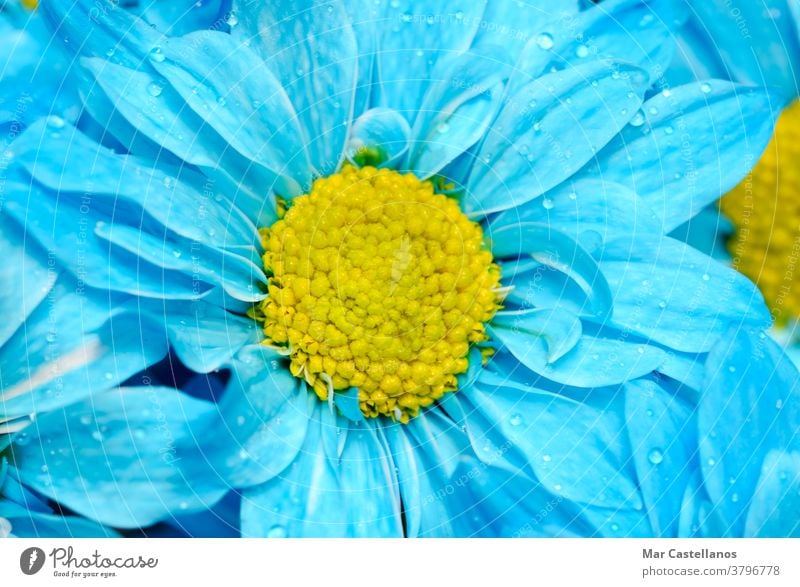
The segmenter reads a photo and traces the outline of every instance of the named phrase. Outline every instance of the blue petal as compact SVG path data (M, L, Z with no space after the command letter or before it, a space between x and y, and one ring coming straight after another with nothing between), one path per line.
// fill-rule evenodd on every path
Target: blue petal
M10 522L12 536L19 538L111 538L119 536L116 532L97 523L78 516L49 513L34 511L4 499L0 498L0 523L4 517ZM0 538L2 538L2 530L0 526Z
M204 443L204 451L219 476L231 487L248 487L261 484L276 477L294 462L303 447L309 419L316 397L310 397L301 380L291 375L283 357L263 345L252 345L242 349L231 363L232 378L218 406L218 413L197 431L198 436L210 435L211 442Z
M800 73L796 56L800 54L800 43L794 20L788 12L796 8L796 3L784 0L763 0L757 3L739 0L712 0L700 4L692 11L693 19L708 36L707 42L721 57L727 69L726 73L731 79L753 85L776 86L789 97L795 97L800 91L795 77ZM745 23L745 30L740 23Z
M509 68L503 66L504 49L497 47L486 47L482 51L462 54L451 58L443 58L431 76L437 81L431 84L422 102L412 132L413 146L409 155L408 168L421 178L427 178L437 173L482 138L501 105L504 91L503 81L507 76Z
M666 353L653 346L629 343L618 338L606 338L584 335L579 338L570 351L557 360L551 362L548 358L549 354L548 344L541 338L510 330L492 328L491 331L502 344L502 348L512 354L521 363L535 373L555 382L577 387L591 388L618 384L643 376L660 369L666 358Z
M745 535L751 537L796 538L800 537L800 452L770 451L765 457L760 478L752 499L745 526Z
M800 447L800 439L795 431L800 417L800 380L796 368L775 343L763 334L759 336L749 333L744 328L732 327L709 354L706 372L706 384L698 409L699 442L703 477L713 506L719 533L728 536L741 536L744 530L748 504L757 505L754 497L766 458L770 451L797 451ZM765 479L763 490L769 494L774 491L770 479ZM759 530L754 521L753 531Z
M387 108L373 108L365 112L355 120L351 131L347 149L347 158L350 163L358 164L358 158L364 156L365 150L370 158L369 163L381 167L396 167L407 153L410 142L411 131L404 117L395 111ZM377 157L377 161L372 160Z
M690 408L677 398L667 393L655 382L639 380L626 383L625 405L626 427L630 440L639 484L652 526L654 534L661 537L678 537L678 526L685 490L696 468L696 423Z
M474 507L474 497L468 492L456 491L453 476L464 456L472 454L466 435L448 418L435 410L427 410L406 425L396 424L387 426L385 430L397 472L406 523L406 537L452 537L464 534L458 530L458 517L467 509Z
M325 421L320 412L328 408L316 402L316 408L310 422L302 456L282 475L262 485L247 490L243 493L242 512L242 532L245 537L399 537L403 535L399 492L392 462L380 429L373 422L341 431L336 421ZM347 433L339 460L332 460L325 450L326 437L335 437L341 433Z
M359 399L359 390L356 388L351 388L343 392L336 392L334 395L334 401L336 408L340 411L343 416L352 422L356 423L364 421L364 416L360 408Z
M391 107L404 115L412 126L427 88L433 77L433 73L440 59L466 51L478 30L487 0L452 0L444 6L436 0L398 0L390 3L384 3L383 21L379 25L377 44L376 67L378 85L374 90L378 93L372 99L373 105Z
M491 224L486 231L491 243L492 254L497 258L524 256L530 255L533 259L564 274L577 284L584 293L589 304L588 312L584 312L603 320L610 316L612 305L611 291L606 280L592 256L567 235L545 225L524 222L502 226L495 230Z
M96 396L90 401L42 416L30 428L35 436L25 446L13 445L13 460L24 483L76 512L113 527L136 527L150 524L174 511L206 508L224 494L226 488L209 477L201 455L179 448L189 430L189 423L214 409L212 405L189 397L173 389L151 387L120 389Z
M298 195L310 187L311 172L301 129L295 110L281 83L253 50L230 35L214 31L199 31L178 39L171 39L163 47L158 59L151 58L152 65L180 95L194 112L210 126L232 147L249 159L268 169L285 182L286 186L277 190L285 196Z
M563 71L546 75L523 86L509 97L477 153L477 163L469 180L467 197L464 202L465 211L474 215L482 215L519 206L556 186L576 172L616 135L642 103L642 96L647 86L647 76L642 70L628 64L594 61Z
M566 13L541 30L525 46L516 65L517 74L511 85L517 87L553 68L562 69L574 67L590 58L601 58L604 62L622 61L635 65L647 71L650 83L661 77L670 63L673 54L672 29L680 25L685 15L672 0L655 0L644 2L637 0L607 0L577 15Z
M150 321L125 312L119 300L104 293L91 290L68 280L62 280L53 288L51 302L39 306L26 322L0 350L0 368L4 377L0 389L0 419L21 417L62 407L114 386L161 359L167 352L166 341L148 337L155 325Z
M162 308L163 317L166 321L172 347L183 364L199 373L207 373L227 364L245 344L256 342L259 338L256 322L251 318L234 315L219 306L200 301L193 301L188 303L168 303Z
M782 100L762 89L744 88L718 79L665 90L647 101L628 126L598 156L597 163L589 166L582 172L582 176L596 176L631 187L663 220L663 232L669 232L698 213L707 205L735 186L758 159L770 139L775 120L782 106Z
M474 43L479 46L486 44L504 46L507 50L510 65L514 65L521 51L529 40L547 29L546 25L559 18L565 18L579 12L578 0L557 0L541 1L533 3L514 0L493 0L487 4L480 29L476 35Z
M54 264L48 265L46 252L38 247L32 242L26 242L25 236L18 226L5 218L0 217L2 229L0 233L0 257L3 261L0 271L0 313L4 318L0 326L0 348L23 323L30 314L46 296L55 282L59 270Z
M637 237L654 235L661 231L661 219L632 191L626 187L609 181L593 179L584 179L567 182L548 192L541 198L504 212L490 223L493 228L523 222L536 222L547 225L568 235L577 235L577 242L591 253L603 242L625 238L635 241Z
M536 476L547 489L554 494L579 503L612 508L641 507L641 502L634 479L626 469L624 440L620 434L622 423L612 410L598 410L588 405L570 400L560 396L532 389L524 391L509 387L491 387L479 382L458 392L468 395L471 402L480 409L489 420L497 425L511 444L523 452Z
M744 276L685 245L667 237L651 236L639 238L632 249L628 240L608 243L599 256L601 269L608 282L614 297L614 322L679 351L696 352L707 352L731 324L750 325L765 328L771 324L771 318L756 287Z
M129 10L139 15L159 31L174 36L182 35L194 31L204 29L218 29L224 25L234 26L235 21L230 12L230 0L212 0L199 3L195 0L150 0L146 2L137 2Z
M233 28L233 35L239 39L252 42L284 87L297 113L302 132L299 137L306 147L312 167L317 175L325 176L334 172L341 160L353 111L358 54L354 33L343 5L338 0L322 3L309 0L302 0L291 4L279 3L258 4L245 1L237 5L238 17L244 20L246 26Z
M512 340L521 337L530 341L535 338L543 339L547 348L547 361L551 363L556 361L562 357L576 345L580 339L582 332L580 320L575 316L563 310L533 309L512 312L508 311L498 312L492 319L490 329L500 340L507 344L506 339Z

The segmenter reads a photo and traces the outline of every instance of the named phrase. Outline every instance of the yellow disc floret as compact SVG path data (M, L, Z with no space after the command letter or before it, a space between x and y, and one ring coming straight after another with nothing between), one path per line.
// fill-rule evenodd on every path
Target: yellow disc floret
M800 317L800 102L795 101L779 118L772 140L750 175L721 200L721 209L732 221L736 227L736 234L729 243L729 249L734 258L735 267L756 282L763 294L777 324L781 325Z
M322 401L335 391L357 388L361 411L366 417L388 416L404 422L457 386L456 375L467 371L470 344L487 340L484 324L499 308L498 288L500 273L484 243L482 229L463 214L455 200L434 192L432 183L391 170L347 167L337 174L316 181L310 193L295 199L283 217L262 232L265 267L269 273L268 296L259 307L267 344L288 349L291 373L305 379Z

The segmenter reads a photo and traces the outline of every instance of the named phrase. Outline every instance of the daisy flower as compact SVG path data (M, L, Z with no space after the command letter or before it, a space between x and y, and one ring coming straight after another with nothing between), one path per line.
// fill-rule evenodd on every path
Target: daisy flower
M27 233L72 268L80 219L91 219L83 250L87 285L134 297L138 316L159 326L143 331L144 344L167 344L189 369L228 380L224 392L212 402L190 401L171 471L141 469L142 481L121 489L95 480L127 467L124 455L89 464L22 449L14 454L25 467L69 468L72 480L34 488L111 526L167 511L194 508L231 489L241 496L241 532L248 536L566 536L786 535L797 531L796 371L763 332L771 321L760 294L746 278L667 235L738 182L768 141L779 100L768 92L715 79L671 88L661 78L673 55L673 31L683 22L671 2L609 1L580 13L571 0L532 6L515 2L234 2L225 28L166 36L111 3L42 3L54 36L72 47L90 132L39 122L18 139L14 168L27 181L18 210L32 210ZM115 401L99 414L114 420L116 437L142 432L140 450L151 451L144 413ZM52 441L77 455L96 454L108 440L83 437ZM80 430L74 413L53 416Z
M711 74L744 83L768 86L785 97L788 105L778 119L773 137L761 157L753 161L754 167L741 183L719 201L719 210L733 226L714 231L726 237L729 263L756 282L764 295L777 327L775 337L791 344L800 311L800 284L796 263L800 255L800 177L795 163L800 155L800 105L797 100L800 90L797 80L800 52L799 15L796 3L778 0L765 2L709 2L691 9L691 15L681 36L682 49L673 75L682 79ZM798 358L797 349L789 349Z

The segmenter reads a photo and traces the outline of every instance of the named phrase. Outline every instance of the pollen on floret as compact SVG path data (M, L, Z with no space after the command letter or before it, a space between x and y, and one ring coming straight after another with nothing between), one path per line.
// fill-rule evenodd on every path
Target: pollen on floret
M800 212L800 101L796 101L781 114L771 141L750 175L720 201L720 209L734 224L737 230L728 243L734 266L758 285L778 325L785 325L788 321L800 319Z
M497 292L501 273L484 244L482 228L463 214L456 200L435 192L433 183L391 170L346 166L341 172L316 181L310 193L296 198L278 221L261 232L269 294L254 314L262 321L267 344L288 349L291 374L303 378L323 402L334 392L356 388L362 413L367 417L385 416L405 422L457 387L457 375L467 370L470 345L487 341L485 324L501 306Z

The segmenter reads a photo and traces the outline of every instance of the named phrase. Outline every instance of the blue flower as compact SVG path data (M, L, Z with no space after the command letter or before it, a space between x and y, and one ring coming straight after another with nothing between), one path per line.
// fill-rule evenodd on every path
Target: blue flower
M756 282L763 293L776 323L773 334L796 359L800 359L797 324L800 317L800 283L795 272L796 244L798 237L798 194L800 190L800 174L795 172L800 134L800 108L798 79L800 47L800 14L795 3L777 0L757 4L737 1L716 1L705 3L694 12L681 32L682 50L668 73L673 80L685 80L694 75L711 75L748 84L767 85L791 102L778 120L774 137L746 181L734 189L702 216L710 222L692 221L687 234L692 244L705 250L714 249L719 255Z
M671 3L619 0L576 13L571 2L555 3L549 11L521 9L516 2L395 2L233 4L228 28L167 37L111 4L96 13L90 3L43 5L50 23L79 51L85 114L103 129L102 134L36 124L19 137L12 168L29 183L9 196L9 215L31 214L26 230L75 273L74 250L83 237L86 285L134 297L145 345L168 342L179 360L198 373L225 372L225 391L211 402L164 390L160 417L175 439L169 470L115 454L99 460L105 445L139 435L145 454L161 444L148 441L148 430L161 428L144 392L118 392L92 401L110 437L94 440L79 423L84 406L40 418L41 438L75 454L66 459L23 447L13 452L21 467L66 469L86 482L37 483L34 489L114 527L192 510L232 490L241 495L241 533L248 536L565 536L790 535L798 531L797 372L762 331L771 321L760 294L746 278L666 235L738 182L747 171L740 162L764 149L780 99L765 91L716 80L671 87L657 83L673 56L672 29L682 24ZM107 482L124 470L124 492Z

